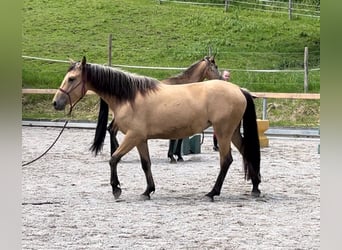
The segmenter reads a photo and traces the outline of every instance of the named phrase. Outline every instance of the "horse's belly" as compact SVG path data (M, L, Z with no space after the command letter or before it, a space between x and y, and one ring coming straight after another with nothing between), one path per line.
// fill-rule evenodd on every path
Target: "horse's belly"
M170 120L166 123L154 124L148 128L149 133L148 137L150 138L171 139L177 139L187 137L197 133L201 133L204 129L208 128L211 124L204 120L199 120L195 121L193 120L190 122L186 121L180 122L173 122Z

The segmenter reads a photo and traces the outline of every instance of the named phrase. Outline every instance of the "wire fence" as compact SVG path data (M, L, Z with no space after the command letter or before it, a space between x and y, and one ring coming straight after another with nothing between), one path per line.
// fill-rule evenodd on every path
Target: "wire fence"
M245 1L241 0L233 0L213 1L209 2L199 1L192 1L170 0L159 0L159 4L166 3L184 4L195 5L200 5L221 7L225 9L225 11L229 11L230 8L239 8L249 10L280 14L288 14L290 19L294 16L299 16L316 18L320 18L320 4L318 0L318 4L313 4L296 2L292 0L288 0L288 2L283 1L267 0L249 0Z
M184 70L188 68L186 67L174 67L154 66L148 66L134 65L130 65L114 64L110 66L122 68L144 69L167 70ZM233 69L232 67L231 71L250 72L271 73L281 73L279 72L288 73L302 72L305 70L303 69ZM63 63L70 63L70 61L66 60L55 59L45 58L33 56L29 56L23 55L22 57L23 59L34 60L50 62ZM320 68L312 68L308 70L311 71L320 71Z

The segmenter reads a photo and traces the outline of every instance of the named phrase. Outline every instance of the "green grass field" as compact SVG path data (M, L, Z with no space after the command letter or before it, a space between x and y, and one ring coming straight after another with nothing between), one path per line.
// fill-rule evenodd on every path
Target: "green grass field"
M231 81L252 91L273 92L303 92L304 73L299 71L303 69L305 47L309 48L309 69L320 68L320 18L299 17L289 20L287 15L248 10L238 6L232 7L226 13L222 7L167 3L160 4L154 0L144 0L108 1L104 0L46 1L30 0L23 3L22 55L63 60L73 59L78 61L85 55L90 63L108 64L108 40L109 34L113 35L112 65L127 65L175 67L186 67L208 54L209 48L216 57L216 61L220 69L231 69ZM294 126L318 126L320 101L311 101L269 100L269 117L271 125ZM69 64L35 60L23 59L22 68L22 88L58 88ZM23 118L46 119L58 119L65 116L52 110L51 103L52 95L23 95ZM98 107L98 98L88 96L75 110L73 119L90 120L96 119ZM181 72L176 70L138 69L130 68L125 70L161 79ZM309 92L320 93L320 70L309 72ZM251 72L250 69L265 70L298 70L295 72ZM257 102L258 112L261 112L261 104Z

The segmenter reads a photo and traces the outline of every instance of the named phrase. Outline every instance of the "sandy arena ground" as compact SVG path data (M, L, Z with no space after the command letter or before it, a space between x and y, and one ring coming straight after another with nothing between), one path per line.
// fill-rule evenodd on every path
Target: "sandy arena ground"
M123 158L117 169L122 190L121 202L114 201L109 182L109 136L107 136L104 149L101 155L94 157L89 150L94 134L94 129L66 129L54 147L41 159L22 168L22 249L196 249L319 249L320 243L320 156L318 152L319 139L270 138L270 146L262 149L261 172L263 181L260 185L261 197L257 198L250 197L251 183L245 181L242 166L242 159L237 150L233 147L233 162L224 183L221 194L213 203L202 199L205 194L211 190L219 172L218 153L212 150L212 135L206 133L200 154L184 155L185 162L171 165L167 158L168 140L150 140L149 144L156 191L149 201L141 201L139 195L145 190L146 182L140 163L137 151L133 150ZM22 127L22 163L32 160L46 150L59 134L60 128Z

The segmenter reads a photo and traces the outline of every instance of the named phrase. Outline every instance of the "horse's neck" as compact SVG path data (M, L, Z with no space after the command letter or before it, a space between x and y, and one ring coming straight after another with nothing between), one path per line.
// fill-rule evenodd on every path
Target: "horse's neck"
M180 84L188 83L193 82L200 81L196 79L199 79L197 78L185 76L180 76L178 77L174 77L163 80L161 81L165 84L173 85Z
M179 76L171 77L161 81L162 82L165 84L175 85L176 84L182 84L194 82L199 82L204 80L204 77L202 73L200 72L195 72L194 70L194 73L189 73L185 72Z

